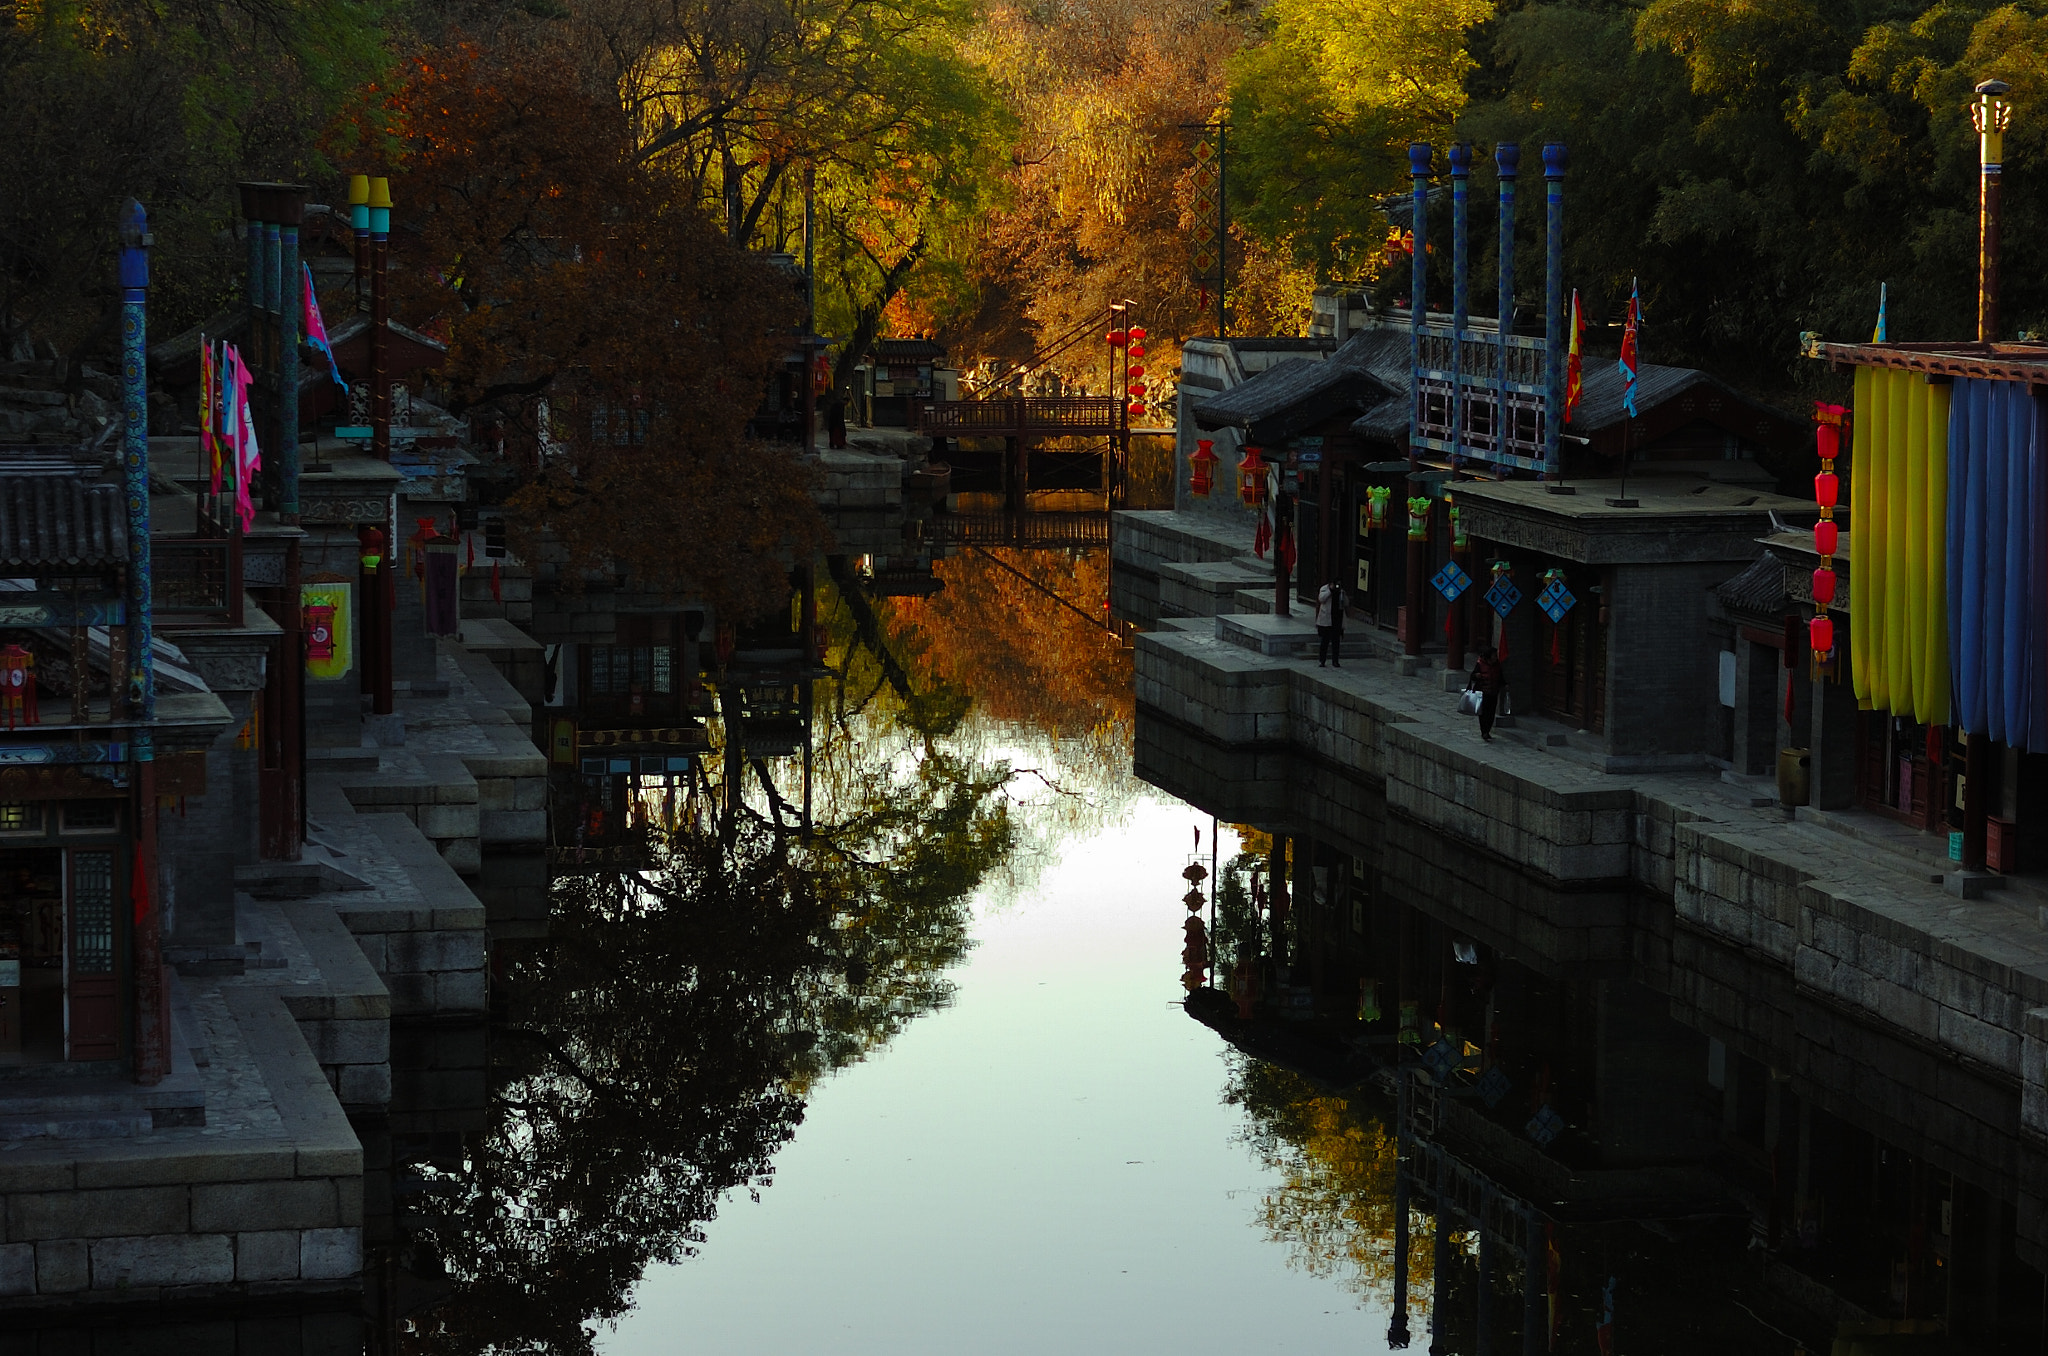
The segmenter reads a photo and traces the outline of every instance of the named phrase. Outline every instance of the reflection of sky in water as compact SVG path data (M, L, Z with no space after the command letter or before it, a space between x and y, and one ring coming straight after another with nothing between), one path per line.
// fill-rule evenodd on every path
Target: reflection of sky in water
M1260 1199L1279 1179L1253 1162L1241 1141L1242 1113L1219 1100L1227 1075L1221 1042L1179 1009L1180 869L1206 816L1149 793L1059 844L1031 886L1003 905L981 907L955 1005L917 1020L883 1050L814 1089L805 1121L758 1204L732 1196L695 1259L647 1273L635 1310L600 1345L615 1356L660 1352L1079 1352L1303 1351L1316 1342L1379 1351L1385 1315L1363 1312L1341 1283L1304 1276L1258 1227Z

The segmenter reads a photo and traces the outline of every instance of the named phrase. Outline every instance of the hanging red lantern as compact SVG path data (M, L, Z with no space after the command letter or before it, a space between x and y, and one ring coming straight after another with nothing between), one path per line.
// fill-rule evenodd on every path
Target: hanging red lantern
M1833 472L1825 470L1815 477L1815 499L1822 508L1833 508L1838 504L1839 486L1839 479Z
M1141 403L1134 401L1128 407L1128 414L1133 417L1138 417L1143 415L1146 407Z
M1105 336L1105 342L1113 348L1123 347L1126 342L1128 336L1124 330L1111 330Z
M1812 592L1816 605L1825 606L1831 603L1835 596L1837 580L1833 570L1824 566L1814 570L1812 577Z
M1831 619L1824 615L1813 617L1809 624L1809 646L1816 657L1824 655L1832 651L1834 647L1833 625Z
M1190 490L1197 497L1209 497L1213 487L1213 470L1219 459L1213 451L1213 440L1203 439L1197 441L1196 450L1190 455L1191 475Z
M39 722L34 655L21 644L12 643L0 650L0 715L4 715L8 730L14 729L19 724L35 724Z
M1242 503L1248 507L1256 508L1265 503L1267 495L1267 467L1257 446L1247 444L1237 470L1239 494Z
M1129 347L1129 354L1131 358L1136 359L1143 358L1146 354L1146 349L1142 344L1134 343Z
M1836 553L1839 543L1838 524L1831 520L1821 520L1814 525L1814 542L1817 553L1823 556L1830 556Z
M1148 335L1147 330L1140 326L1134 326L1129 331L1129 338L1135 342L1143 341Z

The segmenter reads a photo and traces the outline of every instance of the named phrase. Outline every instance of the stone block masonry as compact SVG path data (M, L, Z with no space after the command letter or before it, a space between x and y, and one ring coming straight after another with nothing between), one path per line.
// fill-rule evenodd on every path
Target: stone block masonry
M1214 811L1268 825L1322 821L1332 778L1378 788L1393 819L1465 845L1565 900L1641 898L1653 935L1706 939L1764 966L1791 997L1893 1039L1967 1082L1976 1110L1955 1122L1955 1153L1984 1163L2001 1136L2028 1135L2048 1147L2048 940L2025 882L2006 882L1988 898L1962 899L1944 890L1940 868L1850 813L1787 813L1704 769L1659 769L1655 730L1639 728L1623 757L1568 729L1526 716L1485 744L1433 668L1404 677L1398 664L1364 659L1338 670L1220 640L1214 626L1168 619L1136 641L1140 774ZM1515 956L1551 970L1642 963L1617 949L1630 932L1609 908L1588 911L1535 902L1494 909L1477 895L1458 906L1475 928ZM1717 1020L1745 1015L1737 989L1705 984L1692 991L1691 1010ZM1870 1079L1855 1048L1831 1055L1843 1080ZM2042 1183L2041 1244L2048 1250L2048 1182ZM1118 529L1127 555L1145 536Z

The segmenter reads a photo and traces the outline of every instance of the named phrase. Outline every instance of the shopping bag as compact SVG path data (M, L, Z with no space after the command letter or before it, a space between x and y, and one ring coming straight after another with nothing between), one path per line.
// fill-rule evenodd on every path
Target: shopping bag
M1470 715L1475 715L1479 713L1483 698L1481 693L1477 689L1468 689L1461 694L1458 708L1459 714Z

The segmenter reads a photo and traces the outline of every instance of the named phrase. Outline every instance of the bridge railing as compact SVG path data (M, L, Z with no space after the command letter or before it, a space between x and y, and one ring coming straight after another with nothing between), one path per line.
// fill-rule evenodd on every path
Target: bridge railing
M911 430L938 436L1050 436L1104 434L1120 431L1120 403L1112 396L1006 398L975 401L912 401L909 412Z

